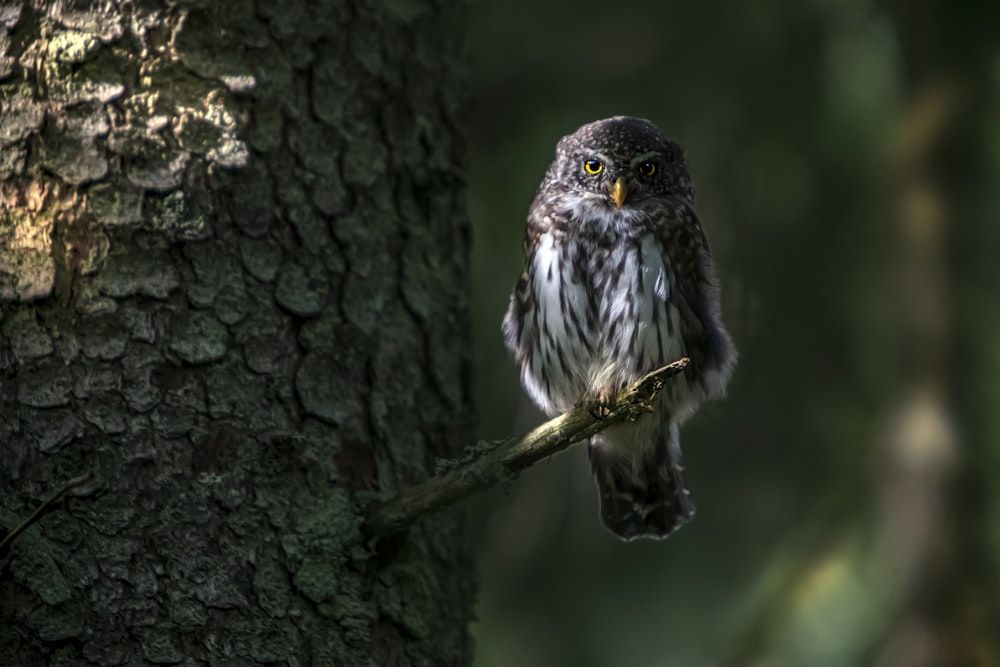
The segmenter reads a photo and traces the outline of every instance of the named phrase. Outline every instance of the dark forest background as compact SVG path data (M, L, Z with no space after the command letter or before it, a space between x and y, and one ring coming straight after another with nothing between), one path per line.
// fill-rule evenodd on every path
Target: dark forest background
M626 2L477 2L468 39L473 90L471 212L475 227L473 267L478 402L483 439L521 432L542 420L521 392L498 330L510 289L520 270L524 216L558 139L586 122L619 113L647 117L687 148L701 214L722 282L725 317L742 355L728 399L705 406L682 432L687 481L699 509L695 520L665 542L619 543L599 526L597 502L582 447L526 472L512 487L477 500L483 588L478 609L476 667L572 667L716 665L916 666L1000 664L997 648L1000 550L1000 230L1000 13L996 2L816 0Z

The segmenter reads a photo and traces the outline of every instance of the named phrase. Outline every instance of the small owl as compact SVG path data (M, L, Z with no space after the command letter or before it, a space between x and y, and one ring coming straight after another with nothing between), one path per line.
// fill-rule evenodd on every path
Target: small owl
M694 194L683 150L648 120L619 116L588 124L561 140L529 211L524 245L527 265L512 294L503 325L506 343L518 363L522 382L533 401L551 417L564 412L585 400L607 402L645 374L685 356L691 363L659 393L654 411L631 422L614 425L590 439L589 456L599 491L602 521L609 530L626 541L639 537L664 538L694 515L694 506L682 481L679 428L704 399L722 396L735 364L736 351L721 321L718 287L707 242L695 209Z

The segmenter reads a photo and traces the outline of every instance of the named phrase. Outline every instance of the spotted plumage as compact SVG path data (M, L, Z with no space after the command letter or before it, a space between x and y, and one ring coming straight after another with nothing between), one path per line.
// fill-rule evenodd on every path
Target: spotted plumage
M659 394L654 412L629 423L614 425L590 440L589 453L601 501L601 517L606 527L621 538L665 537L695 512L681 476L679 426L704 399L722 396L737 356L721 321L718 290L707 241L695 210L693 190L682 147L666 138L650 121L619 116L586 125L561 140L529 211L525 243L526 267L513 292L503 326L506 342L521 370L521 380L532 400L549 415L561 414L584 400L607 400L650 371L687 355L692 363Z

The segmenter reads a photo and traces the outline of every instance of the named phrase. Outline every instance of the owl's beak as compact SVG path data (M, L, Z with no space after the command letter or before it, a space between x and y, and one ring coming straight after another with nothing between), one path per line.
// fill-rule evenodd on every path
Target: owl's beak
M623 178L618 178L613 185L610 194L617 207L621 208L628 194L628 189Z

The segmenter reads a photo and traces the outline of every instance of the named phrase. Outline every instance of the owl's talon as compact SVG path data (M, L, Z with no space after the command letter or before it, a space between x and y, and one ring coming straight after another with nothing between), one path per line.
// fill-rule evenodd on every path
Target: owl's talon
M587 408L589 414L594 418L598 420L604 420L609 416L611 411L608 406L597 400L595 400L588 403Z
M615 401L615 397L602 393L587 402L587 408L590 415L596 419L603 420L611 415Z

